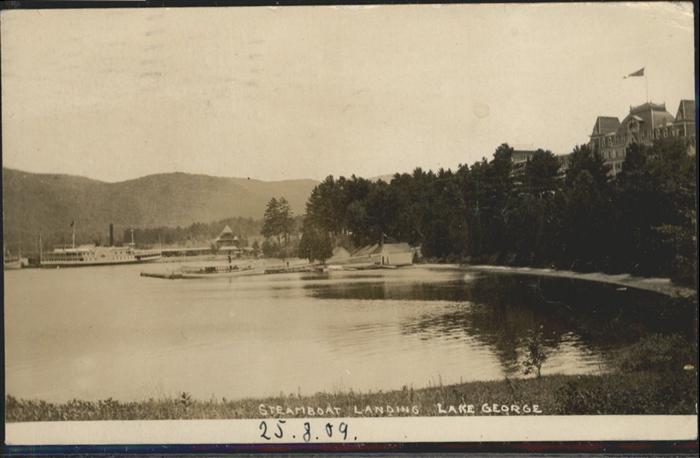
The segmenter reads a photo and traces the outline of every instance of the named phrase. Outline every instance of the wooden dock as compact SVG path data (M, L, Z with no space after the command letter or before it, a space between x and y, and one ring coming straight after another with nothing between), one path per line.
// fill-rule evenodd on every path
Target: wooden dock
M292 266L288 267L284 266L276 267L270 267L265 269L264 272L266 274L274 274L289 273L310 272L315 270L314 266L306 265L300 266Z
M184 266L179 269L181 270L166 272L141 272L141 277L146 277L172 280L179 279L219 278L225 278L243 275L250 275L255 274L255 270L250 266L243 267L227 265L219 266L204 266L200 267Z
M180 270L183 274L196 274L209 275L218 274L235 273L249 271L253 269L251 266L247 266L241 267L237 265L217 265L213 266L202 266L204 267L182 266Z

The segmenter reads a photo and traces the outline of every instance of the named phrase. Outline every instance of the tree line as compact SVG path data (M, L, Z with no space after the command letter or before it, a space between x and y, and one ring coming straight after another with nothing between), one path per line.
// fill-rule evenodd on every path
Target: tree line
M134 239L138 245L154 246L159 244L166 245L179 244L188 242L209 243L218 236L227 224L241 241L241 247L248 246L248 238L256 235L261 231L262 221L251 218L233 217L210 223L197 222L185 227L133 228ZM131 239L131 228L123 230L122 240L128 243Z
M524 266L552 267L582 271L625 272L648 276L667 276L687 284L694 283L697 271L696 244L696 180L695 157L688 154L687 144L677 139L664 139L651 146L633 144L628 147L621 172L613 178L602 156L585 145L575 147L565 163L549 151L538 150L523 164L513 164L513 148L506 144L499 146L491 159L434 172L417 168L410 174L395 174L389 183L356 177L328 177L313 190L308 200L298 251L300 257L323 260L331 256L332 247L347 241L356 247L377 242L384 237L420 246L425 259Z
M264 215L262 227L260 232L265 238L261 248L264 255L268 257L288 258L296 256L298 241L297 237L300 217L295 217L286 198L282 197L277 198L273 196L268 203Z

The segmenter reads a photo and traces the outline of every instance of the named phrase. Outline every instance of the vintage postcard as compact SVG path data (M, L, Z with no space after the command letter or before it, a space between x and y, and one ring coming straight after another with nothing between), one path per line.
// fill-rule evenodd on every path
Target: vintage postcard
M696 119L693 3L496 4L3 10L1 16L4 309L5 433L8 446L131 444L289 444L439 442L696 440L698 395Z

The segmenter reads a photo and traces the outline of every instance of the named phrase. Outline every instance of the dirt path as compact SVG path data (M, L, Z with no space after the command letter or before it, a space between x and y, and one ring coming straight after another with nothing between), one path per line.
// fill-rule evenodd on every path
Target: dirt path
M651 291L668 295L674 297L678 296L685 297L689 297L696 293L694 289L673 284L668 278L656 278L640 277L629 274L621 274L613 275L596 272L590 273L584 273L564 270L560 270L541 268L519 267L484 265L469 265L465 266L467 270L497 274L514 274L549 277L565 278L611 284L626 287Z

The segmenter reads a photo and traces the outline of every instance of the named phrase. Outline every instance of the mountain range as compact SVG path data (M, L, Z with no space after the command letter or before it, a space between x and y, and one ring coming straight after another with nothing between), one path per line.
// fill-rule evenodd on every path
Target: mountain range
M3 167L3 234L5 240L15 242L17 238L33 239L40 231L44 237L53 234L71 234L71 223L75 220L78 237L88 238L107 233L109 224L113 222L117 230L132 227L142 228L187 226L196 222L207 223L231 217L262 218L267 202L273 197L286 197L295 215L303 214L306 200L318 182L308 179L277 181L264 181L252 179L218 177L180 172L150 175L135 179L112 183L72 175L31 173Z

